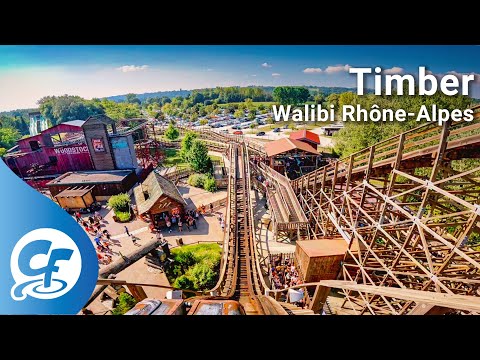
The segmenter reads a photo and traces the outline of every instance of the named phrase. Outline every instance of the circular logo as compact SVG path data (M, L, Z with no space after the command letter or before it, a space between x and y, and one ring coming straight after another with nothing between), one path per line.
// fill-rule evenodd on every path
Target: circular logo
M11 288L11 297L17 301L25 300L27 296L46 300L61 297L71 290L78 281L82 268L82 261L80 252L75 242L67 235L61 231L50 228L42 228L28 232L17 242L13 250L10 261L11 272L16 284Z

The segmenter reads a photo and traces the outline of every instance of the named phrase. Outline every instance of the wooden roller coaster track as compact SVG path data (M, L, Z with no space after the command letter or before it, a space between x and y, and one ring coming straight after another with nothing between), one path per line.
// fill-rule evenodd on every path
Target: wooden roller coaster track
M343 279L359 284L355 289L343 289L346 297L344 305L359 314L412 314L441 313L446 308L385 294L381 292L370 293L362 291L362 286L378 286L451 295L480 296L480 251L474 249L469 240L480 236L480 208L479 204L480 188L480 137L480 123L463 121L454 123L447 122L441 127L435 124L424 125L388 139L294 180L292 184L309 221L310 234L318 239L330 236L342 237L349 245L342 267ZM474 119L480 118L477 106Z

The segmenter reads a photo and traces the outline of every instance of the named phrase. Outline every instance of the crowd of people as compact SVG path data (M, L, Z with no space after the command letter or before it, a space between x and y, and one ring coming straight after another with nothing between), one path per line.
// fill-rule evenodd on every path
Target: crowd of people
M283 254L276 255L272 255L270 259L270 277L273 288L278 289L284 289L293 286L302 284L303 282L295 265L292 257L287 257Z
M165 216L165 222L167 230L170 234L174 230L176 225L179 232L183 232L184 225L190 232L192 228L197 230L197 223L199 216L199 210L189 210L183 214L178 214L169 216Z
M112 257L113 253L110 247L112 244L111 239L111 235L101 222L103 218L97 210L93 215L91 215L84 219L79 211L78 211L73 214L77 222L77 223L81 224L86 232L90 235L94 237L95 244L97 253L97 257L100 264L108 265L112 261Z
M78 211L73 214L75 219L84 229L86 233L92 236L96 250L99 264L107 265L111 263L113 252L111 247L117 239L112 241L112 237L105 224L106 222L102 217L98 211L88 216L83 217L81 213ZM175 231L182 232L188 230L197 229L197 224L200 214L205 215L208 209L212 215L214 207L212 203L207 206L203 205L193 210L188 210L184 213L178 213L166 215L164 219L165 220L166 230L169 234ZM130 232L127 226L124 226L125 233L132 241L136 245L137 238ZM222 230L225 228L225 221L222 214L219 219ZM161 233L158 228L157 233L161 235Z

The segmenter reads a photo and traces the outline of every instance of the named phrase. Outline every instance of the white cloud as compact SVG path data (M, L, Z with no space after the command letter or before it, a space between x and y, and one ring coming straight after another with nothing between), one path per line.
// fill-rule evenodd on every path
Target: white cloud
M211 68L206 69L207 72L210 72L214 70Z
M137 65L126 65L122 66L115 69L125 73L128 72L134 72L146 70L149 66L147 65L135 66Z
M282 74L278 73L272 73L272 76L274 77L278 77Z
M400 67L396 67L396 66L389 69L385 69L383 70L383 74L389 74L391 75L396 74L400 74L404 72L404 69Z
M350 68L351 66L347 64L346 65L342 65L328 66L325 70L325 72L329 74L334 73L345 71L347 72Z
M262 67L267 68L271 68L272 66L272 65L266 62L265 62L261 64Z
M255 74L250 75L253 77L254 77L258 76Z
M450 74L456 76L456 77L462 79L460 78L464 75L474 75L474 83L480 83L480 74L478 73L473 72L467 73L460 73L456 71L448 71L447 74Z
M321 73L322 71L322 69L320 68L305 68L303 71L303 73Z

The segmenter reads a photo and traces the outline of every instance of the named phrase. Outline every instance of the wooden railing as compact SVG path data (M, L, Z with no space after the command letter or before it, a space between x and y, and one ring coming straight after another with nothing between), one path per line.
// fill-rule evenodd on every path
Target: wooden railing
M296 213L296 217L298 218L300 222L307 222L307 220L294 191L290 182L287 178L269 167L263 163L259 163L259 168L261 173L263 174L275 183L277 183L276 187L283 186L285 193L280 192L283 202L287 209L289 208L286 202L289 201L290 205Z
M387 139L378 143L373 146L358 151L343 159L333 162L310 173L291 181L291 183L296 192L302 191L304 187L312 187L314 182L318 181L321 174L325 173L324 180L328 181L356 173L363 172L369 168L388 167L395 162L399 147L403 148L402 161L424 158L427 161L431 160L431 154L435 152L441 139L443 128L436 123L428 123ZM449 132L447 136L446 151L467 146L473 146L480 143L480 123L462 121L458 122L452 122L449 127ZM480 118L480 106L475 106L474 119L476 120Z

